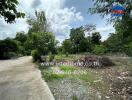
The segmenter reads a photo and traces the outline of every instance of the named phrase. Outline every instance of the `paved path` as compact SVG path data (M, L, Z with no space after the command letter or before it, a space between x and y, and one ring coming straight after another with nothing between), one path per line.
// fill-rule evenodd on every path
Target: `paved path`
M32 63L32 59L29 55L29 57L22 57L17 59L11 60L6 60L0 61L0 100L54 100L54 98L46 83L42 80L40 71L36 68L35 69L35 65Z

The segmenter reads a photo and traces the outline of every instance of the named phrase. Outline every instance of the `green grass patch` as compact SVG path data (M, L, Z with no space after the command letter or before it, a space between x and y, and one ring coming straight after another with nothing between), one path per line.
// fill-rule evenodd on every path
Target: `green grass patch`
M64 74L56 74L52 72L54 71L48 70L43 70L42 72L42 76L46 82L51 81L57 79L62 79L66 77L66 75Z
M98 80L97 76L94 74L90 72L86 73L88 74L82 74L77 76L78 78L86 82L90 82L88 83L93 84L95 80Z
M77 67L69 66L59 66L60 70L65 71L63 72L68 72L68 71L72 72L76 70L78 70L78 68Z
M65 55L56 55L55 58L55 60L59 61L62 60L72 60L73 58L72 54L71 56L70 54L68 57Z

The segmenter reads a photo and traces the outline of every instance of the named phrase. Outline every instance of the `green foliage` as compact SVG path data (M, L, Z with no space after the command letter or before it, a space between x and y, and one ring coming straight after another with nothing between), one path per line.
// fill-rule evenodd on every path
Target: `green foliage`
M79 49L81 54L81 52L86 52L88 51L91 52L90 49L91 51L91 41L87 40L89 39L85 37L82 41L81 39L80 45L80 49Z
M95 45L93 52L95 54L104 54L106 52L106 48L102 45Z
M0 5L0 16L3 16L6 22L9 23L13 23L11 22L15 21L16 18L24 18L25 14L21 12L18 12L16 8L17 8L18 2L18 0L1 0L0 3L1 7Z
M62 46L64 54L65 53L72 53L72 44L71 40L67 39L65 41L64 39Z
M63 52L63 47L61 46L59 46L55 49L57 49L57 54L61 55Z
M66 51L66 57L70 56L69 55L68 51L67 53Z
M118 18L113 17L109 19L110 22L114 22L114 26L116 31L114 34L110 34L110 36L104 43L104 44L108 49L107 53L108 52L112 52L113 53L120 52L125 53L129 55L131 55L131 53L127 53L131 51L129 50L130 46L129 44L131 44L132 40L132 18L130 17L130 13L132 9L132 5L131 0L117 0L116 3L117 1L121 4L125 6L127 6L125 10L125 14L121 17L123 18L120 18L116 17ZM113 3L114 2L116 1L112 0L114 1L110 0L93 0L94 2L94 7L89 9L92 14L97 13L98 13L104 17L105 16L109 14L110 14L111 10L110 10Z
M42 76L45 80L46 82L51 81L58 79L62 79L66 77L66 75L62 74L56 74L52 72L54 71L47 69L48 70L44 69L46 70L42 70Z
M86 48L82 47L84 46L83 43L87 42L85 40L85 36L84 32L83 27L78 27L80 28L72 29L71 28L70 39L72 43L72 46L73 50L72 51L73 53L77 53L81 52L86 51ZM85 46L86 46L86 45L85 44Z
M15 39L18 43L19 49L19 54L24 55L28 54L26 53L28 49L25 48L25 42L27 41L28 35L23 32L18 32L16 35ZM31 52L30 53L31 55Z
M24 44L24 46L27 52L28 55L31 51L32 50L37 48L37 49L41 56L42 55L46 55L50 52L54 53L52 54L56 53L56 49L57 41L55 41L55 36L50 32L48 32L48 27L49 27L47 23L46 17L45 16L45 12L43 11L37 12L37 11L35 12L36 18L32 19L28 19L27 22L31 27L29 30L28 35L27 41Z
M127 46L127 54L130 56L132 56L132 42L130 42Z
M19 41L19 43L20 41L23 46L24 43L27 39L27 35L23 32L18 32L16 35L15 40Z
M77 96L77 95L74 94L72 97L72 100L79 100Z
M8 38L4 40L0 40L0 59L4 59L9 58L9 53L11 52L15 52L16 54L19 49L17 42L18 41L16 41Z
M92 32L92 37L91 37L93 45L94 44L100 44L101 42L100 38L101 40L101 36L99 32L94 32L93 34Z
M28 55L31 54L31 50L33 50L37 48L37 49L41 56L42 55L46 55L50 52L55 53L56 51L55 52L56 46L55 48L56 44L55 41L55 37L52 33L48 32L41 32L35 33L36 32L33 33L29 36L28 37L24 44L24 47L26 51L25 53Z
M49 60L50 62L54 60L55 56L54 53L53 55L51 51L49 54Z
M31 40L32 46L35 50L36 47L41 55L45 55L49 53L50 52L54 53L55 51L55 38L53 34L49 32L41 32L37 33L32 33L32 36L30 42Z
M70 39L68 39L64 40L61 48L62 49L61 51L66 54L67 53L73 54L76 53L88 52L92 52L92 50L94 46L94 45L102 43L101 42L101 36L99 32L92 33L92 36L85 37L84 31L85 32L89 32L90 30L94 30L95 28L95 26L89 25L85 26L84 27L82 26L78 28L72 29L71 30L70 35Z
M32 50L31 54L33 58L33 62L34 60L35 62L40 60L40 55L38 51L39 50Z
M34 19L29 19L28 18L27 23L32 27L30 28L28 33L31 34L33 33L31 32L37 32L35 33L40 32L47 32L48 30L48 26L47 21L45 16L45 12L44 11L36 12L38 11L35 12L36 18Z
M89 7L89 12L92 14L97 14L97 13L104 17L105 16L109 16L107 15L111 14L111 8L113 4L115 1L120 3L121 4L125 6L127 6L125 12L124 16L122 17L127 16L130 18L130 13L132 9L132 5L131 0L93 0L94 4L94 7L90 8ZM117 22L116 21L120 18L118 17L116 18L112 17L108 20L111 21Z
M122 43L122 37L118 35L120 34L118 34L112 33L111 32L109 37L105 42L104 40L104 44L107 48L108 49L107 52L115 53L116 52L123 52L124 51Z
M67 66L58 66L61 68L59 69L65 72L72 72L76 70L78 70L78 68L77 67Z

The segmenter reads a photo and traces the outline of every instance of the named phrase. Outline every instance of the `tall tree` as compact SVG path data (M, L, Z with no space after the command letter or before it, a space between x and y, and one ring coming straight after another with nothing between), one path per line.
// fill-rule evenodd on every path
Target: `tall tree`
M47 32L48 31L48 27L49 27L47 23L46 17L45 16L45 12L44 11L36 12L38 11L35 12L36 18L30 19L30 17L27 21L27 23L32 27L30 28L28 33L31 34L33 32Z
M114 52L112 53L117 52L123 52L123 50L122 37L120 36L117 35L119 34L111 33L110 34L109 38L105 41L103 43L107 48L108 51L106 52Z
M93 0L94 2L94 7L89 9L92 14L97 13L103 16L107 16L107 15L111 14L111 9L113 5L114 2L118 2L119 3L123 6L125 7L125 12L122 17L118 18L120 17L111 17L109 20L109 21L114 22L114 26L116 31L115 34L111 34L107 41L106 40L107 47L113 51L118 52L122 51L126 53L126 51L130 50L129 48L132 41L132 33L131 35L132 31L132 19L131 15L132 9L132 0Z
M70 39L72 41L73 45L74 53L80 52L81 48L81 44L84 39L85 39L85 35L84 32L83 27L78 27L80 28L72 29L71 28Z

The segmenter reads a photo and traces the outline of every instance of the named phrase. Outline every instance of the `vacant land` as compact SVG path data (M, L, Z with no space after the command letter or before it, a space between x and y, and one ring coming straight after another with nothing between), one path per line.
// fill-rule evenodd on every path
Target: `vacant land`
M41 78L41 74L39 70L34 66L36 65L32 63L32 58L30 57L22 57L17 59L11 60L4 60L0 61L0 100L54 100L54 99L47 85Z
M131 100L132 98L132 58L126 57L113 57L109 56L108 58L109 58L116 64L113 66L101 68L93 68L95 69L89 68L84 68L68 66L53 66L48 67L40 66L40 67L42 74L43 77L47 82L56 100ZM62 60L70 61L72 58L75 59L82 56L80 56L80 55L76 57L77 56L69 55L71 56L67 57L61 56L63 57L57 56L55 58L57 61Z

